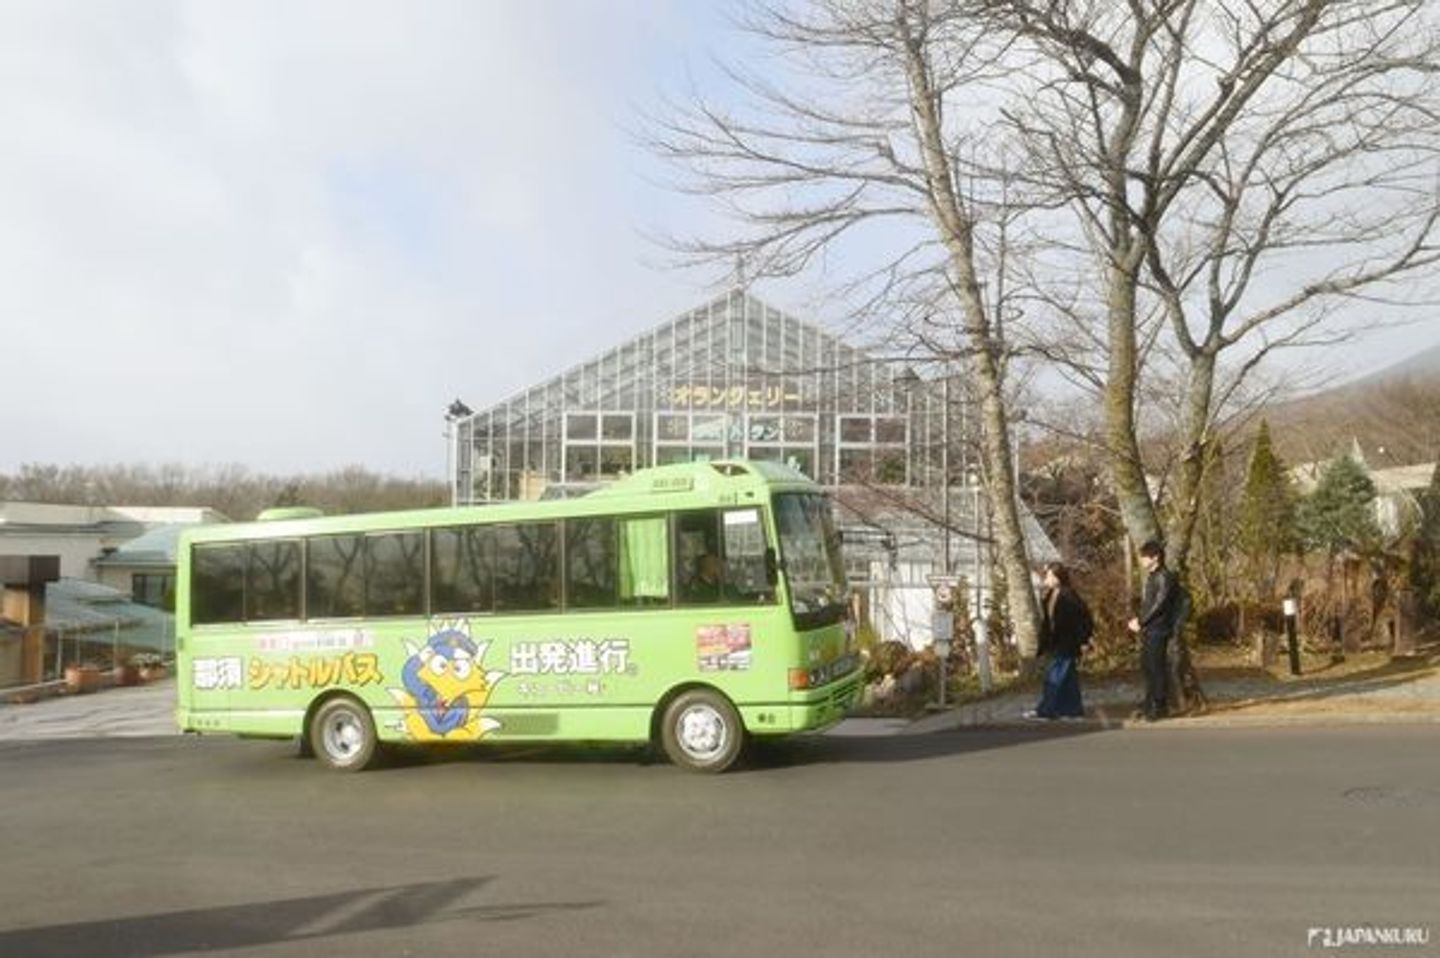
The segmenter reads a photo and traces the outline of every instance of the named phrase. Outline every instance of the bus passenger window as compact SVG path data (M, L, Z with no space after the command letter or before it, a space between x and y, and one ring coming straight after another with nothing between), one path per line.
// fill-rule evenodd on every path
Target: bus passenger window
M251 543L249 551L248 570L245 607L247 621L268 620L288 620L300 618L300 544L298 540Z
M495 526L495 604L497 612L518 611L545 611L559 608L558 528L556 522Z
M494 538L492 530L485 526L435 529L432 536L431 597L432 613L492 612L494 607Z
M719 531L719 513L713 510L680 513L675 516L675 545L677 580L677 595L681 605L718 604L725 596L725 588Z
M393 533L367 536L366 541L366 614L380 616L424 614L424 540L421 533Z
M617 604L616 572L617 568L615 522L612 518L570 519L566 524L565 550L566 554L566 606L573 609L614 608Z
M247 548L243 543L237 545L197 546L192 550L191 607L193 624L239 622L243 620Z
M361 616L364 609L364 571L362 557L365 539L356 535L314 537L307 541L307 572L306 599L307 619Z
M670 572L668 540L668 521L662 516L619 519L619 599L623 606L668 606L670 595Z

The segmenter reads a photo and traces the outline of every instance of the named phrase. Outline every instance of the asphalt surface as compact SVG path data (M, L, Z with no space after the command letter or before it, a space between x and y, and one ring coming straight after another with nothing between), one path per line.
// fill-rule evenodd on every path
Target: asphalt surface
M1425 930L1428 945L1378 948L1381 953L1432 954L1440 950L1440 734L1433 726L1246 729L1047 728L811 737L766 749L748 769L714 778L686 773L623 749L473 750L401 757L376 773L328 773L287 744L190 737L16 740L0 745L0 956L317 955L1147 955L1280 955L1312 952L1356 927ZM887 727L859 723L852 732L885 732Z

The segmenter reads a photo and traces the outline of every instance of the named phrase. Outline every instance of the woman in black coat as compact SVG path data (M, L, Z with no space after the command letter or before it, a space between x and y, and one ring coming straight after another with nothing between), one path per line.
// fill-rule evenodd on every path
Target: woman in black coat
M1068 569L1059 562L1045 565L1040 644L1040 653L1050 653L1051 660L1047 669L1041 698L1035 709L1025 713L1025 717L1039 719L1083 718L1084 713L1078 669L1081 653L1089 644L1093 629L1093 621L1086 605L1072 586Z

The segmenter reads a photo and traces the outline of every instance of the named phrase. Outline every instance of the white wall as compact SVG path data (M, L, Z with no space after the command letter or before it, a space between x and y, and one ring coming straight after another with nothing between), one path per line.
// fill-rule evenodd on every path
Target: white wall
M92 579L94 575L93 560L99 557L102 546L102 537L97 534L55 534L6 532L4 526L0 526L0 554L11 555L56 555L60 557L60 576L69 578ZM103 541L103 545L114 545L108 541Z

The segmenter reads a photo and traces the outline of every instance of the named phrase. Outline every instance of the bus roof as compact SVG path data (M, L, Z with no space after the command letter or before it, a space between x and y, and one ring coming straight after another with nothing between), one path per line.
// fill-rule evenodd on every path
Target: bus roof
M196 543L340 533L381 531L480 522L498 522L554 519L616 513L639 513L766 502L769 493L777 491L822 491L813 480L782 464L762 461L724 460L711 462L674 464L637 471L586 495L569 499L509 502L483 505L355 514L324 517L281 514L269 519L266 512L254 522L216 524L192 527L183 534L181 546Z

